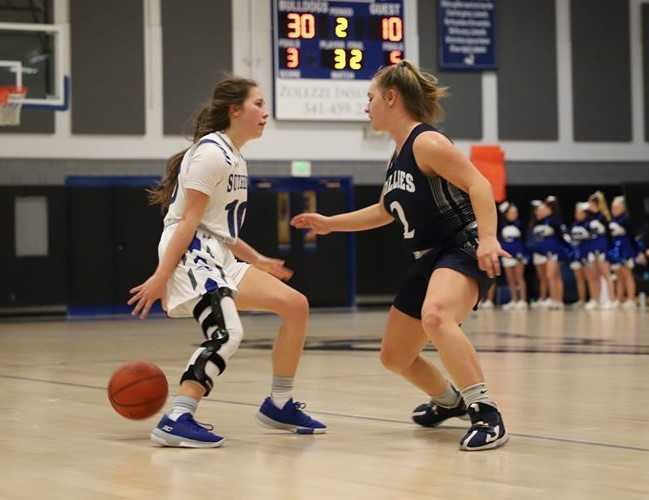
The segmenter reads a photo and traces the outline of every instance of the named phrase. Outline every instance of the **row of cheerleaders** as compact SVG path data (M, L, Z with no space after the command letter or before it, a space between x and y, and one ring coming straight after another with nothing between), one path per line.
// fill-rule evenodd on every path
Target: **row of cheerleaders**
M637 307L635 278L632 271L636 263L647 265L647 250L641 240L634 235L632 231L624 197L617 196L611 204L610 211L604 195L598 191L590 196L586 202L578 202L575 207L573 224L569 227L563 223L556 197L549 196L543 200L532 200L532 215L528 229L524 232L517 208L512 202L500 203L499 239L503 248L513 257L501 259L512 299L503 309L524 309L528 307L526 282L524 276L525 265L531 261L535 267L539 283L539 299L532 306L553 309L563 309L564 286L560 270L560 262L568 262L575 275L578 297L575 307L584 307L588 309L611 309L619 307L630 309ZM492 298L482 303L483 308L493 307Z

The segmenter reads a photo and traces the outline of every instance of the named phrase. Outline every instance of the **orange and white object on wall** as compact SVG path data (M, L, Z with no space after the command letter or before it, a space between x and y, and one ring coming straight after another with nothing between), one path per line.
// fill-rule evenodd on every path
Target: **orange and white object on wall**
M501 147L497 145L473 145L471 148L471 154L470 158L472 162L484 176L488 179L492 186L494 197L496 202L503 202L506 198L506 173L504 161L505 155Z

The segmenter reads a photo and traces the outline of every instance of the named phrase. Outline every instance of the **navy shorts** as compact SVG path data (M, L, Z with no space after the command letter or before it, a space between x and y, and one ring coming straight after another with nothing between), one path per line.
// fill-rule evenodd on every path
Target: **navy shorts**
M462 248L458 247L449 248L439 251L432 250L418 259L409 267L406 278L393 302L393 306L403 313L417 319L421 319L421 311L426 294L430 278L435 269L444 268L452 269L475 280L478 286L479 292L478 302L485 297L490 287L495 283L495 279L489 278L485 272L479 269L475 252L476 244L472 242L465 244Z

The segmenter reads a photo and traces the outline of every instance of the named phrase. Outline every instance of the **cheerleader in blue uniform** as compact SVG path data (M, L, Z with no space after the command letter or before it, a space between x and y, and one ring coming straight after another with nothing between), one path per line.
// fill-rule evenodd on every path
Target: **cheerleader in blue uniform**
M561 221L558 203L555 196L548 196L544 201L536 203L534 211L536 222L532 228L532 238L534 253L545 258L545 273L548 285L550 297L549 309L563 309L563 283L560 270L560 261L570 261L571 252L568 245L565 225Z
M534 266L539 285L539 291L537 300L530 303L530 308L544 308L549 307L551 301L548 295L548 285L546 268L547 264L547 257L537 251L536 245L537 245L532 229L537 224L538 220L535 209L543 203L539 200L531 200L532 210L529 223L526 242L526 246L532 257L532 262Z
M587 254L588 250L587 245L590 238L590 234L586 226L587 211L589 206L588 202L579 202L575 204L574 221L570 229L570 238L573 249L572 258L570 266L574 273L577 287L578 297L577 307L583 306L586 302L587 289L586 284L586 278L584 269L587 262Z
M624 309L634 309L636 305L636 285L632 270L636 260L642 253L630 226L630 220L626 210L625 196L618 196L613 201L611 205L612 218L608 225L611 237L611 248L608 253L609 260L612 268L615 272L617 277L617 300Z
M517 206L507 201L499 205L499 210L502 216L499 232L499 238L502 248L509 253L512 257L502 257L502 265L504 269L507 282L511 292L511 301L503 306L503 310L516 309L527 309L527 289L524 274L525 266L528 261L528 254L523 242L522 233L522 226L519 219Z
M606 200L602 192L597 191L588 198L589 208L587 219L587 227L591 235L588 245L588 263L586 267L587 273L591 278L590 283L592 283L591 294L592 301L585 308L590 309L598 306L603 309L612 309L616 307L616 303L612 300L615 295L615 291L610 271L610 265L608 259L609 242L608 237L608 224L611 218ZM603 277L605 281L607 290L606 297L602 295L601 281Z

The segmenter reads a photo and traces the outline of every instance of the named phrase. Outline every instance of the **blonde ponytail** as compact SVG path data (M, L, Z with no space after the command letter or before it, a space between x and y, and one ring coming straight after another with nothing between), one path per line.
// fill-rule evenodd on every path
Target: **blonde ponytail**
M407 60L403 60L396 64L379 69L373 78L382 90L393 88L397 90L402 97L405 108L415 120L426 123L435 123L441 121L444 115L444 111L440 103L441 99L447 96L447 87L438 86L438 80L434 75L418 69L413 63Z

